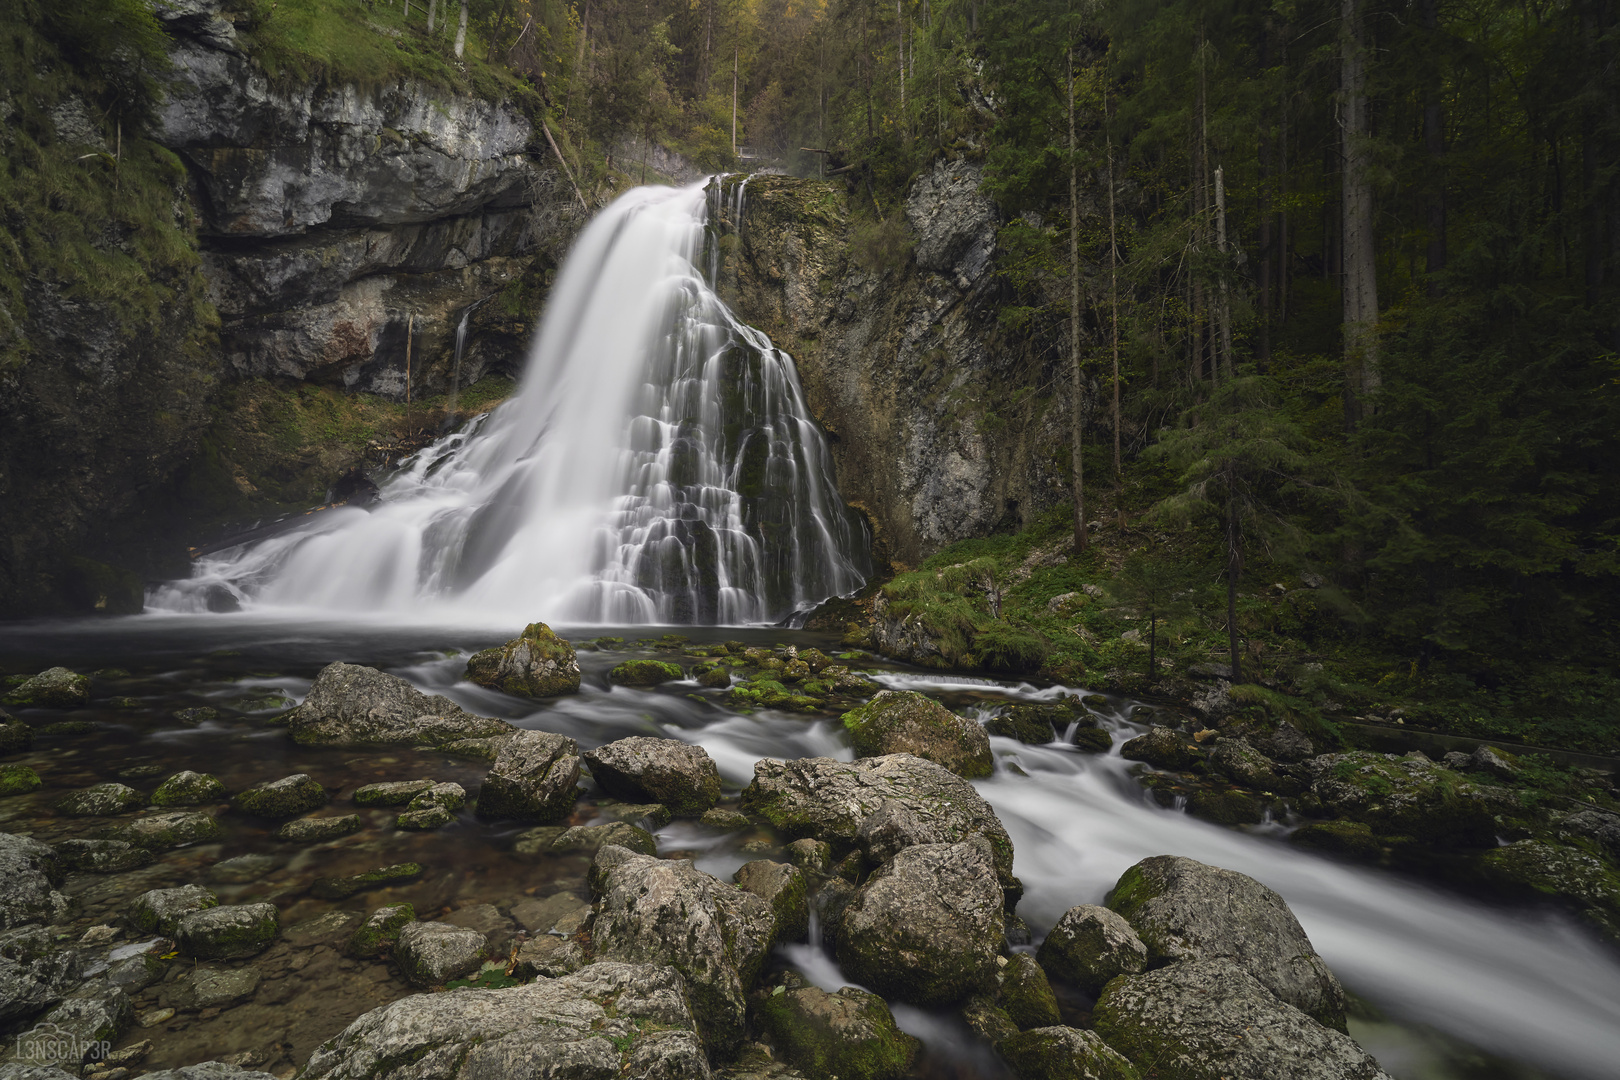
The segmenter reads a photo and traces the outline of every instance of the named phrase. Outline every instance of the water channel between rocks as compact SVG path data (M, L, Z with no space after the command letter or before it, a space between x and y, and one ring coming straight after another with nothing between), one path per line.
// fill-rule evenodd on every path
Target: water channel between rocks
M0 829L52 842L97 835L112 819L57 817L49 807L68 790L116 780L146 791L181 768L213 773L232 791L304 771L334 794L327 813L360 812L365 828L340 840L310 846L276 840L272 825L223 813L224 841L169 851L148 867L115 875L72 874L62 890L77 899L74 930L120 921L133 897L149 889L202 882L228 904L267 900L278 906L283 932L273 949L247 962L262 978L251 1000L231 1008L181 1012L124 1036L155 1042L145 1069L248 1054L259 1067L286 1074L360 1014L415 991L386 964L346 958L339 945L361 916L389 902L411 902L420 917L471 920L497 944L523 928L508 915L526 898L584 905L589 854L539 854L521 839L528 826L460 814L454 825L422 833L395 830L393 813L353 807L351 793L364 783L425 777L459 783L475 795L488 763L410 749L340 750L298 747L271 718L302 698L318 668L335 659L377 666L481 714L572 737L585 749L631 735L664 735L700 745L717 761L730 798L748 784L758 758L854 757L836 717L730 710L717 692L684 681L649 690L608 687L606 669L647 649L579 653L585 679L578 695L537 703L479 688L463 679L467 654L509 636L512 628L345 625L325 614L317 624L255 616L168 616L0 627L0 667L16 673L61 664L98 674L90 706L70 711L22 710L39 734L31 751L14 759L40 773L42 790L0 801ZM1140 729L1137 703L1119 700L1100 710L1114 732L1115 752L1102 757L992 738L998 771L975 785L1000 816L1016 847L1015 871L1028 889L1019 909L1037 941L1068 906L1100 902L1122 871L1145 856L1173 853L1249 874L1282 893L1328 963L1364 1006L1350 1030L1400 1080L1613 1076L1620 1057L1620 962L1590 934L1550 911L1492 906L1387 873L1337 863L1285 846L1282 823L1232 831L1154 805L1117 749ZM897 1005L896 1018L927 1045L918 1075L966 1079L1006 1076L998 1062L952 1017ZM659 854L692 856L698 868L726 879L745 861L779 854L780 840L763 827L728 833L680 819L658 831ZM922 690L953 708L991 711L1000 704L1086 691L918 672L875 661L866 665L889 687ZM419 880L335 902L310 896L312 882L405 861L426 868ZM803 632L681 628L696 643L726 640L835 648L827 637ZM831 990L843 983L831 958L809 946L790 946L778 958ZM148 1019L185 1001L174 977L140 994L136 1010ZM608 820L613 806L587 783L572 824ZM606 634L645 640L661 630L596 628L564 634L580 641ZM214 708L215 717L184 723L177 711Z

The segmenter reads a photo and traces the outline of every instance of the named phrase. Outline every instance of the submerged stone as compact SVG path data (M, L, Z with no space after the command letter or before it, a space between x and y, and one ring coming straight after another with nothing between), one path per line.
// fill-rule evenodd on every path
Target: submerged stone
M153 850L173 848L193 843L220 840L223 836L223 831L216 820L206 813L191 811L169 811L140 817L114 831L109 838L126 841L137 846Z
M411 862L391 865L361 874L339 878L319 878L311 886L311 894L322 899L339 900L376 888L413 881L421 876L424 868L419 864Z
M221 801L225 794L225 785L212 775L186 770L175 774L164 781L153 793L151 801L154 806L196 806Z
M317 843L330 841L351 835L361 830L362 822L358 814L333 817L307 817L288 821L279 827L275 835L280 840L303 843Z
M124 841L79 839L59 842L55 847L64 864L76 870L95 873L118 873L151 864L154 860L153 853Z
M173 888L152 890L137 897L130 906L129 920L134 927L144 932L160 932L167 936L173 935L180 920L186 915L218 906L218 897L208 890L196 884Z
M118 783L105 783L70 793L57 800L53 807L57 813L72 817L95 816L111 816L144 806L147 801L146 796L137 790Z
M416 779L416 780L384 782L362 786L354 792L353 800L357 805L365 807L389 807L406 805L419 794L435 786L436 782L430 779Z
M39 789L42 785L42 781L31 767L20 765L0 765L0 798L26 794Z

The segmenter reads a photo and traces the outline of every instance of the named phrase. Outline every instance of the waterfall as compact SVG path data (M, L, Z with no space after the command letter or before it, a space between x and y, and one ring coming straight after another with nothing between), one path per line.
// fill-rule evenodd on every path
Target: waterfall
M828 597L856 591L870 569L865 528L838 496L824 435L809 414L792 360L759 331L739 321L713 291L714 246L704 184L680 189L641 187L622 196L586 227L558 277L517 393L506 403L402 463L370 510L339 508L317 515L296 531L200 558L191 578L154 589L147 606L156 610L201 611L224 588L247 610L297 609L527 622L740 624L779 621Z

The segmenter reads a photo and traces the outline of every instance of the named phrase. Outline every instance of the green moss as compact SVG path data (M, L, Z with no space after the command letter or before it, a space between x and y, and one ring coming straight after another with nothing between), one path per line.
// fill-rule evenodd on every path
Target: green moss
M475 683L517 696L544 697L577 692L581 682L574 647L543 623L537 622L528 625L519 637L501 646L481 651L468 660L466 676ZM522 646L527 646L528 661L522 664L513 658Z
M647 659L626 661L609 670L608 681L621 685L639 687L654 686L684 678L684 674L677 664Z
M838 1001L825 1001L828 996L813 988L781 985L754 997L752 1010L755 1023L767 1034L782 1057L806 1075L816 1077L838 1077L842 1080L896 1080L908 1072L919 1047L917 1041L899 1030L887 1006L877 996L848 986L831 996ZM788 976L795 985L798 978Z
M1302 847L1362 860L1376 860L1382 852L1382 844L1365 823L1346 821L1330 821L1304 824L1289 835L1290 841Z
M821 699L793 692L776 680L758 676L747 683L732 687L726 696L729 703L740 708L767 708L801 712L819 712L825 708L825 702Z
M39 789L43 783L33 769L20 765L2 765L0 769L0 797L6 797L26 794Z
M364 958L374 958L386 952L397 940L403 928L416 920L414 908L409 904L399 904L379 909L352 935L346 944L347 951L352 955Z

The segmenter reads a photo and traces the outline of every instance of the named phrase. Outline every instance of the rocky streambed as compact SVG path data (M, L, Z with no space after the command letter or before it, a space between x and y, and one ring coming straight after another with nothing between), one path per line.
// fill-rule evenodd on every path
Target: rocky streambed
M1600 1076L1618 1048L1620 969L1598 941L1613 917L1611 816L1605 806L1527 806L1510 781L1515 762L1322 753L1297 729L1223 730L1173 710L1066 689L915 673L802 632L712 631L701 641L636 632L559 636L539 623L501 644L485 631L309 627L220 617L9 629L3 647L14 677L0 737L0 1021L8 1029L5 1072L52 1067L109 1080L181 1068L188 1077L305 1076L853 1077ZM1568 910L1502 905L1555 876ZM1444 892L1391 872L1446 861Z

